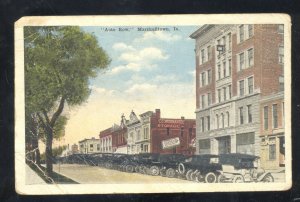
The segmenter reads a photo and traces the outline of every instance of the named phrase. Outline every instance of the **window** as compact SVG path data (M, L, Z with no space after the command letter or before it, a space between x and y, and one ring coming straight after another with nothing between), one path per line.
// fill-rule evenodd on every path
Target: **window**
M204 117L201 117L201 131L204 132L205 128Z
M240 41L239 39L240 42L244 41L244 25L240 25L242 26L239 26L239 35Z
M253 77L249 77L248 80L248 92L249 94L253 93Z
M183 137L184 131L184 130L181 126L181 137Z
M239 86L240 90L239 93L240 91L240 96L243 96L244 94L244 80L240 80L242 81L239 81Z
M208 46L207 49L207 60L210 60L211 58L211 46Z
M218 89L218 101L220 104L221 100L221 89Z
M254 155L255 151L254 142L255 144L255 133L253 132L249 132L251 133L247 133L237 134L236 137L236 143L237 147L236 149L237 153L240 153Z
M223 87L223 92L224 100L225 102L227 98L226 97L226 87Z
M231 50L231 33L229 33L228 36L228 50Z
M278 25L278 33L283 34L284 32L284 25Z
M221 115L222 127L223 129L224 127L224 114L222 113Z
M202 85L203 86L207 85L206 84L206 76L204 71L201 75Z
M167 128L167 133L168 137L170 133L170 129L168 128Z
M275 160L276 158L276 144L275 140L277 139L273 138L269 138L269 160Z
M229 128L230 124L230 116L229 112L226 112L227 116L227 125Z
M210 154L210 146L211 148L210 143L210 139L205 139L203 140L199 140L199 153L202 154Z
M97 144L97 151L100 151L100 144Z
M137 140L140 140L141 139L140 134L140 130L138 130L137 133Z
M278 117L277 108L277 104L273 104L272 108L273 120L273 128L278 128Z
M231 90L231 85L229 85L228 88L229 95L229 99L231 99L232 95Z
M282 64L284 63L284 46L280 45L282 46L279 46L279 63Z
M201 99L202 103L200 104L202 104L202 108L205 108L205 95L202 95Z
M211 70L207 70L208 82L209 85L211 82Z
M204 49L202 49L201 52L201 63L202 65L205 61Z
M240 119L240 123L241 125L244 124L244 120L243 111L243 107L240 107L239 109Z
M209 132L210 128L210 116L207 116L207 129Z
M207 103L209 107L211 104L211 94L209 92L207 95L207 100L208 98Z
M232 70L231 63L231 59L229 59L228 62L228 73L230 77L231 75L231 68Z
M268 106L265 106L264 109L264 130L267 130L268 128Z
M148 152L148 145L144 145L144 152Z
M253 48L252 48L248 50L248 67L249 67L253 66L254 62L253 52Z
M247 107L248 117L248 123L252 123L252 105L248 105Z
M93 151L93 144L90 144L90 151Z
M240 53L242 54L239 54L239 70L240 70L244 69L244 53Z
M279 78L279 91L284 91L284 78L285 77L281 76Z
M219 129L219 117L217 113L216 118L216 128Z
M226 77L226 61L224 61L223 64L223 77Z
M218 79L222 78L221 77L221 67L219 63L218 68Z
M248 34L249 38L253 36L253 25L248 25Z
M148 139L149 137L149 132L148 127L146 128L144 128L144 139Z

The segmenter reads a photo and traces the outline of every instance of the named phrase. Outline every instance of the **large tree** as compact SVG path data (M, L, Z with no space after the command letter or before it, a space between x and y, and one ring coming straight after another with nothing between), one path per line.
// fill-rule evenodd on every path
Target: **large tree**
M24 27L25 70L25 107L26 117L30 117L30 114L35 114L45 135L46 151L45 149L46 159L46 171L51 177L53 168L52 163L52 144L54 132L54 127L61 116L63 112L65 105L71 106L78 105L86 101L90 93L89 84L89 79L97 76L99 70L106 68L111 61L105 51L101 48L95 36L82 30L78 27L72 26L47 27Z

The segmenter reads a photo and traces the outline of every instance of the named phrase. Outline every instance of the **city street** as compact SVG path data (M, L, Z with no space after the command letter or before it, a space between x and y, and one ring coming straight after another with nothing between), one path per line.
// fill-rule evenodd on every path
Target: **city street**
M72 164L54 164L54 171L71 179L79 183L119 183L117 184L124 183L193 183L193 182L176 178L170 178L158 176L153 176L145 175L137 173L129 173L113 170L102 168L95 166L84 165ZM285 173L283 172L278 173L278 171L271 171L274 178L275 182L284 182L284 177Z

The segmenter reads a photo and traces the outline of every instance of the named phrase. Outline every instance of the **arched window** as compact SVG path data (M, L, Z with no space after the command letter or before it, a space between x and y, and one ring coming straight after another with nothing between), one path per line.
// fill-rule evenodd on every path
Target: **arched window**
M230 124L230 117L229 112L226 112L227 116L227 125L229 128Z
M216 118L216 128L219 129L219 117L217 113Z

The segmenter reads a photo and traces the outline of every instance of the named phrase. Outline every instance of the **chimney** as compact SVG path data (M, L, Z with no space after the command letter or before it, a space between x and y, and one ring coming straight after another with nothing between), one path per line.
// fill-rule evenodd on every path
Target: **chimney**
M160 113L160 109L155 109L156 118L160 119L161 115Z
M181 119L184 119L186 117L182 116L181 115Z

